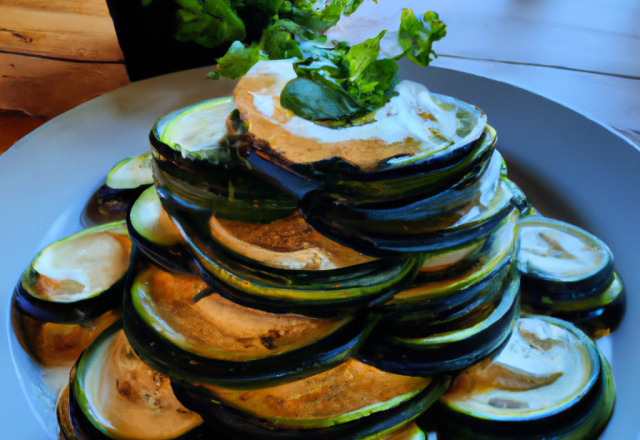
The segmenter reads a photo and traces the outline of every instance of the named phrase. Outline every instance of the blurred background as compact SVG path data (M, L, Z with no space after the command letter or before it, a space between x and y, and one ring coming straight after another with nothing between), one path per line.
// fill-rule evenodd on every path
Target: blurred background
M378 5L366 0L352 19L362 22L393 16L401 7L412 7L417 13L429 9L437 12L448 27L448 36L433 46L440 56L431 65L463 71L511 83L555 100L610 126L640 146L640 3L636 0L493 0L486 2L467 0L379 0ZM174 71L215 64L215 59L224 53L228 45L210 49L189 40L189 35L176 38L178 10L192 0L0 0L0 153L4 152L19 139L51 118L90 99L134 81Z

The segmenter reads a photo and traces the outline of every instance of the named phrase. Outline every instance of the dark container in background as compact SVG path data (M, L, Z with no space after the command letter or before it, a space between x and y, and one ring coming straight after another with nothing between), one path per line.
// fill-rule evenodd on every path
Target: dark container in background
M227 45L212 49L208 49L193 42L180 42L175 39L175 34L177 25L176 18L177 4L172 0L153 0L144 7L141 0L106 0L116 30L118 41L124 56L127 72L131 81L135 81L176 71L216 64L216 59L224 54L228 48Z

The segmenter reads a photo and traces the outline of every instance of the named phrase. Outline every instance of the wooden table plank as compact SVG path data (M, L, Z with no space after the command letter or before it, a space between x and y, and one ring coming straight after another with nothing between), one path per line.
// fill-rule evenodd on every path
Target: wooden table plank
M58 61L6 54L0 54L0 108L25 112L30 115L49 117L57 115L90 99L129 83L124 64L96 64Z
M33 9L56 12L64 12L80 14L93 15L108 17L109 11L105 0L0 0L0 5L19 7L27 9Z
M0 4L0 51L21 54L77 60L121 62L124 60L117 39L112 21L109 15L92 15L9 6Z

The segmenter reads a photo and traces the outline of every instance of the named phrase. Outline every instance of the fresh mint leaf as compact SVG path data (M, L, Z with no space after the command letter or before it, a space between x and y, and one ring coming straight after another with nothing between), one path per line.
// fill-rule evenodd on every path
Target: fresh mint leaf
M344 7L344 11L343 11L346 16L349 16L353 14L359 7L363 2L363 0L347 0ZM375 4L377 4L377 0L373 0Z
M350 84L348 92L359 104L367 113L375 110L385 105L388 100L392 97L395 87L399 81L398 70L398 65L393 59L381 59L369 64L365 70L357 77Z
M266 60L267 58L261 51L261 46L257 43L253 43L250 47L245 47L243 43L239 41L235 41L231 46L228 52L222 57L218 59L218 66L215 74L208 74L214 77L226 77L232 79L237 79L246 74L250 68L260 60Z
M347 93L341 89L330 88L325 85L307 78L296 78L287 83L287 84L281 93L280 100L282 106L292 111L297 115L309 120L337 120L349 118L359 113L361 109L357 102Z
M184 42L193 41L207 48L214 48L226 43L236 40L243 40L246 36L244 23L235 13L227 0L175 0L180 7L177 13L178 26L175 38L179 41Z
M439 18L438 14L431 11L424 13L422 21L418 20L411 9L404 9L401 16L401 22L398 35L398 42L405 52L399 58L405 55L413 62L421 66L426 66L433 60L432 56L437 56L432 48L433 42L442 39L446 34L446 25Z
M384 30L376 37L366 40L361 43L351 47L345 57L345 60L349 69L349 76L352 81L366 69L371 63L377 59L380 51L380 41L386 33L388 31Z
M343 0L296 0L290 2L290 8L288 12L281 11L282 18L288 18L302 26L317 32L321 32L326 30L338 22L345 6Z

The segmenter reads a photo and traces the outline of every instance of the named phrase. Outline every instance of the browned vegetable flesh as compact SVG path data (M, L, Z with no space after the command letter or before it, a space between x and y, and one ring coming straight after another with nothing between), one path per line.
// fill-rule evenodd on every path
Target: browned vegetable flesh
M107 346L96 348L97 353L86 363L84 376L85 396L89 396L91 411L96 420L104 421L102 428L115 438L157 440L176 437L191 430L202 423L200 416L186 409L174 396L169 379L145 364L139 359L128 342L122 329L114 337L102 343Z
M335 242L318 233L297 213L290 217L267 224L252 224L222 219L212 216L210 220L210 225L212 233L224 246L244 256L270 266L292 269L317 270L333 269L351 266L375 260Z
M242 77L233 94L235 103L243 120L248 123L250 132L259 139L268 142L273 149L287 159L295 163L313 162L333 157L340 157L367 170L373 170L381 160L400 155L412 155L420 151L420 145L418 141L408 138L401 142L388 143L384 140L374 138L336 142L323 142L318 139L302 137L285 130L281 127L294 117L293 112L282 107L278 101L275 105L275 111L271 118L266 116L256 107L254 100L254 92L265 93L279 81L275 75L256 75Z
M310 344L329 335L351 321L351 317L336 319L316 319L297 315L273 314L241 306L213 293L200 295L208 290L208 286L198 277L190 275L173 275L152 266L140 274L133 289L140 289L139 295L134 292L134 296L141 298L139 303L144 309L143 313L151 316L150 322L161 322L163 335L182 348L201 356L232 361L243 361L263 358L287 352Z
M354 419L395 406L420 392L430 384L431 378L402 376L383 372L354 359L350 359L336 368L305 379L273 387L247 391L228 389L211 385L205 386L225 404L242 411L273 422L281 428L298 428L305 425L320 424L325 420L331 425Z
M121 318L121 310L109 310L92 321L82 324L60 324L41 321L28 316L12 305L12 325L15 333L23 349L38 363L46 367L69 366L76 362L79 356L102 331Z

